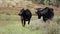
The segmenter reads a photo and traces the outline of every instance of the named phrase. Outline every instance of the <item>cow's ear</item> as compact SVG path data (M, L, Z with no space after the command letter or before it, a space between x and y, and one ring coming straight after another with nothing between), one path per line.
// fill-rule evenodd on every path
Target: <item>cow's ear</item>
M37 10L34 12L37 13Z

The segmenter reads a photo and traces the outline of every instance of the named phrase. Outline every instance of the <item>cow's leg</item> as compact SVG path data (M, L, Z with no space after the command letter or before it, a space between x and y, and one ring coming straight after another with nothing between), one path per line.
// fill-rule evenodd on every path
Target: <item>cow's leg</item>
M26 21L24 19L23 27L25 27Z
M46 16L43 16L43 21L46 22L47 21Z
M21 16L21 21L23 27L24 24L24 20L23 16Z
M43 21L46 22L46 20L47 19L43 18Z
M23 19L21 19L22 27L23 25Z
M30 20L29 19L28 24L30 24Z

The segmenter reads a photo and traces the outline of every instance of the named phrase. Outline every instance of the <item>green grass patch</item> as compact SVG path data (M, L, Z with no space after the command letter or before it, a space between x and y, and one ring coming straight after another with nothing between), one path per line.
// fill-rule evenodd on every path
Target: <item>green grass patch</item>
M35 31L31 30L31 28L27 24L26 27L22 27L22 24L21 24L20 17L18 15L6 15L6 14L0 14L0 34L41 34L40 30L34 30ZM31 19L34 20L34 19ZM34 18L34 17L33 18ZM36 18L35 18L36 19Z

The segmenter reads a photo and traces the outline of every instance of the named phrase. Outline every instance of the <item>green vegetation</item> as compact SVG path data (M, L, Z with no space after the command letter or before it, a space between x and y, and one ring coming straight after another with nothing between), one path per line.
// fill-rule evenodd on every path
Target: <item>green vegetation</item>
M24 26L23 28L20 20L20 17L17 15L12 15L0 14L0 34L52 34L56 33L57 34L58 33L59 34L60 30L58 29L60 29L60 25L53 22L49 23L51 24L45 23L41 22L43 21L37 20L37 17L35 16L32 17L30 25L26 24L25 28ZM40 23L37 22L41 21L40 22Z
M46 0L44 0L44 4L47 5L48 5L48 1Z
M60 7L60 0L29 0L31 1L38 4L48 5L52 5L58 7Z
M26 27L22 27L20 19L19 20L20 17L16 15L10 15L0 14L0 34L40 34L41 33L40 30L38 30L32 31L27 24Z

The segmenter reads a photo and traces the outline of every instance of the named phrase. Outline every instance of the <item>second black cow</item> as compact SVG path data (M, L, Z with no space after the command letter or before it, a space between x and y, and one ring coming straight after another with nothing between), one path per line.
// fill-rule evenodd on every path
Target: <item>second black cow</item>
M38 19L42 18L40 17L42 16L43 17L43 21L46 22L48 20L52 20L52 19L54 15L54 13L53 8L45 7L45 8L41 10L39 9L38 8L36 14L38 15Z
M32 14L29 9L26 9L26 10L23 8L18 15L21 16L21 21L23 26L25 26L26 22L27 20L29 25L32 15Z

